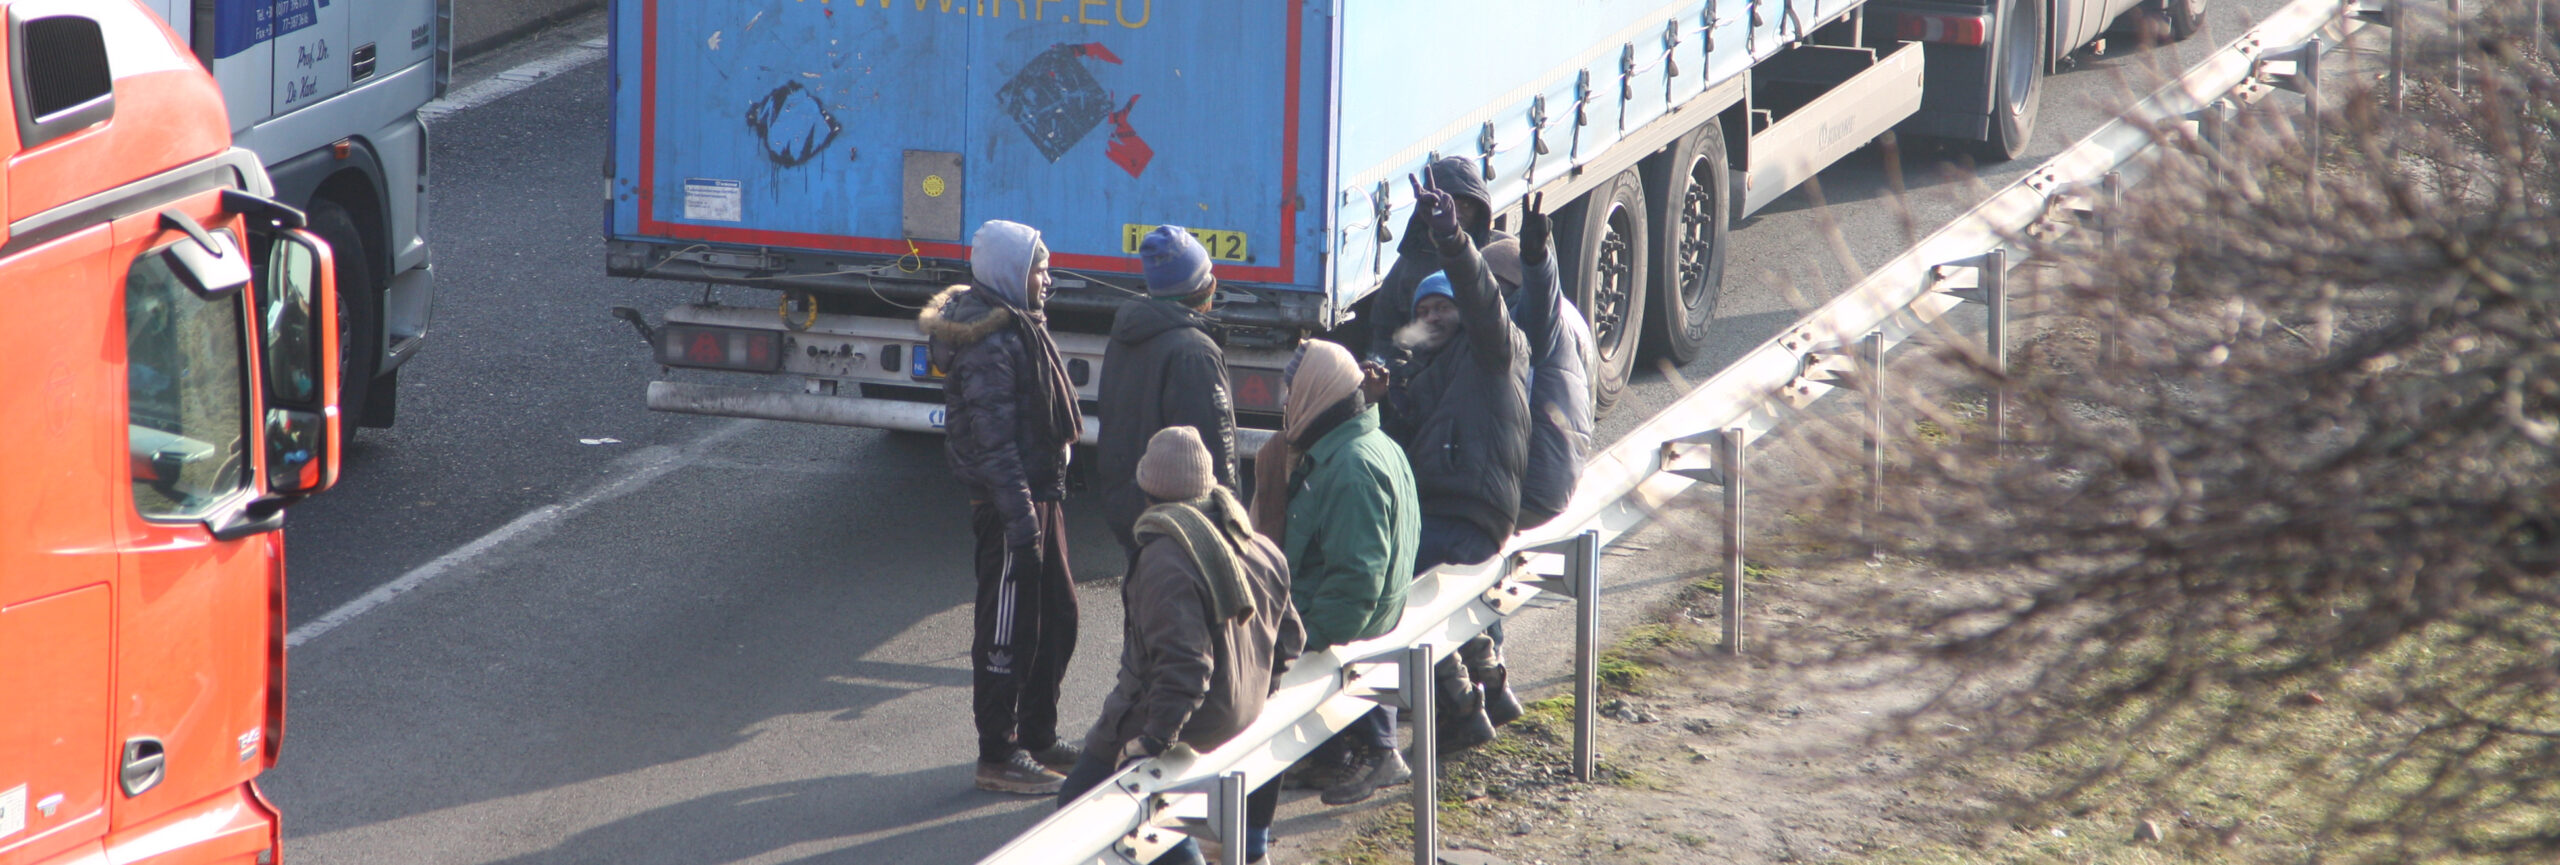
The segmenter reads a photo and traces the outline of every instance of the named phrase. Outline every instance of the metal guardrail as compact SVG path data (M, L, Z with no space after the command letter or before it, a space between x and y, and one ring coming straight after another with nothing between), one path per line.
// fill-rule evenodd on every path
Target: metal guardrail
M1144 862L1187 837L1239 839L1243 825L1243 798L1379 703L1414 709L1415 863L1436 862L1436 746L1430 699L1432 663L1542 593L1570 596L1577 607L1574 764L1583 779L1593 773L1600 550L1699 483L1721 486L1726 504L1724 646L1740 653L1744 610L1743 511L1748 443L1783 426L1796 411L1846 386L1880 389L1883 354L1968 301L1989 307L1988 349L2005 363L2007 300L2003 275L2025 257L2011 239L2038 225L2066 230L2082 216L2098 214L2117 192L2147 176L2157 130L2177 123L2212 143L2235 109L2281 88L2307 94L2316 125L2318 59L2366 26L2401 21L2401 2L2363 11L2334 0L2295 0L2139 104L1871 273L1861 282L1747 354L1591 459L1569 508L1551 523L1515 537L1504 555L1482 565L1440 567L1416 580L1399 627L1386 635L1303 657L1281 678L1261 717L1222 747L1203 755L1184 749L1129 767L981 860L981 865ZM1242 863L1242 843L1223 845L1227 862ZM2403 55L2393 34L2394 82ZM2006 409L1995 396L1995 422Z

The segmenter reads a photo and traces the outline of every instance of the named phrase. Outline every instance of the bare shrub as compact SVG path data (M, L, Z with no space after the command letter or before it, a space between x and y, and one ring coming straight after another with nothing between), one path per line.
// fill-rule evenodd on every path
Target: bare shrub
M2560 318L2560 86L2551 45L2529 46L2520 4L2507 4L2472 22L2466 43L2427 45L2403 113L2369 89L2338 101L2319 163L2288 123L2244 121L2220 151L2167 161L2111 215L2121 234L2108 246L2084 232L2035 246L2059 315L2037 347L2016 352L2006 373L1965 349L1934 353L1931 391L1905 403L1946 403L1945 387L2010 395L2005 460L1982 422L1948 410L1927 418L1922 434L1889 437L1885 500L1872 512L1855 436L1830 436L1842 475L1803 509L1810 549L1877 550L2002 587L1958 599L1923 591L1879 597L1875 613L1902 626L1829 662L1924 657L1953 676L1907 731L1967 730L1965 759L2037 760L2058 770L2020 799L2076 808L2101 798L2177 815L2205 785L2298 817L2288 825L2216 825L2197 842L2248 831L2286 839L2247 854L2318 861L2560 861ZM2460 95L2446 68L2467 54Z

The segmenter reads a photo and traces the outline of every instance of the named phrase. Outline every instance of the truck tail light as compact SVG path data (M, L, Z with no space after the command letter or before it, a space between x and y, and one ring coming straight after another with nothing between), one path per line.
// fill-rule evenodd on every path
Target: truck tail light
M1918 14L1904 14L1897 23L1896 38L1902 41L1917 41L1977 47L1985 44L1989 19L1985 16Z
M1238 411L1276 413L1282 410L1280 394L1280 372L1275 370L1231 369L1234 409Z
M673 324L658 328L657 358L663 365L761 372L778 371L781 367L780 335L774 332L731 328Z

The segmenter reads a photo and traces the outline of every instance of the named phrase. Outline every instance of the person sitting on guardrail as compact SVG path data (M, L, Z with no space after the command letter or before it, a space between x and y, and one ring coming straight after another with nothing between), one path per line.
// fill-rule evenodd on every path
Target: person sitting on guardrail
M1530 388L1531 432L1521 487L1519 527L1523 531L1551 521L1566 508L1577 486L1593 440L1595 416L1588 371L1594 364L1593 337L1579 309L1563 294L1550 243L1552 221L1541 210L1542 195L1527 202L1518 240L1498 240L1481 250L1487 266L1509 299L1508 308L1527 341L1532 359ZM1507 668L1501 657L1502 623L1497 621L1481 636L1460 646L1458 653L1471 680L1484 689L1487 719L1496 727L1507 724L1521 716L1522 705L1507 683Z
M1123 585L1124 641L1118 678L1084 744L1084 757L1066 777L1059 794L1060 808L1110 777L1118 768L1180 747L1209 752L1228 741L1261 714L1273 682L1303 648L1305 635L1291 598L1289 570L1281 549L1251 528L1246 507L1216 481L1214 460L1194 428L1176 424L1154 433L1132 475L1150 506L1135 521L1134 535L1140 544L1136 565ZM1248 859L1259 859L1277 801L1278 784L1268 784L1248 802Z
M1380 430L1379 413L1361 396L1361 368L1348 350L1331 342L1309 341L1283 381L1283 427L1259 452L1256 462L1256 524L1279 530L1293 577L1291 597L1305 624L1309 652L1392 632L1404 610L1422 523L1417 486L1403 450ZM1367 799L1378 788L1410 778L1410 769L1397 746L1394 709L1381 707L1357 721L1306 762L1325 804L1346 804Z
M1444 269L1424 278L1416 290L1413 320L1395 335L1409 356L1393 371L1370 367L1365 385L1386 400L1385 430L1405 447L1420 491L1423 526L1414 572L1420 574L1444 564L1473 564L1493 559L1512 534L1518 519L1531 424L1528 396L1531 370L1528 344L1471 237L1463 231L1452 194L1413 181ZM1484 744L1495 737L1484 688L1476 687L1455 655L1440 664L1442 745L1451 753Z
M974 234L970 257L977 286L954 286L934 297L918 317L934 363L944 370L947 460L972 501L977 579L973 645L973 711L980 745L975 785L982 790L1033 795L1053 794L1082 752L1056 734L1060 684L1076 643L1077 615L1062 508L1070 446L1081 436L1082 416L1074 390L1047 329L1042 309L1051 285L1045 248L1036 229L1016 223L991 219Z
M1397 243L1396 258L1369 301L1370 339L1364 358L1391 367L1406 353L1395 341L1395 334L1412 320L1417 287L1426 276L1444 269L1429 224L1429 208L1415 207ZM1474 159L1448 155L1426 166L1432 187L1451 193L1460 228L1481 248L1512 236L1492 227L1491 193Z
M1208 313L1217 288L1209 251L1184 228L1169 225L1157 228L1141 241L1139 253L1148 296L1123 303L1115 315L1099 381L1097 484L1101 489L1107 523L1134 564L1139 549L1131 531L1148 502L1134 480L1135 468L1155 432L1178 424L1197 429L1210 455L1217 485L1237 492L1235 426L1224 355Z

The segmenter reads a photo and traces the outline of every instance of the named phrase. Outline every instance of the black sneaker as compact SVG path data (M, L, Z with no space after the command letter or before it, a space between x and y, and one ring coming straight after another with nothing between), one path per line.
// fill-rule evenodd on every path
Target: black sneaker
M1043 767L1062 774L1072 771L1084 755L1080 745L1061 739L1046 748L1028 751L1032 759Z
M1055 795L1061 787L1065 777L1042 766L1027 751L1017 748L1010 752L1004 760L996 762L981 761L976 765L975 786L979 790L1024 795Z
M1410 779L1411 771L1398 748L1373 749L1364 747L1354 769L1359 773L1348 780L1325 789L1319 798L1325 805L1344 805L1356 803L1370 798L1378 788L1404 782Z
M1338 741L1324 744L1301 759L1287 777L1284 789L1324 790L1350 779L1357 750Z

